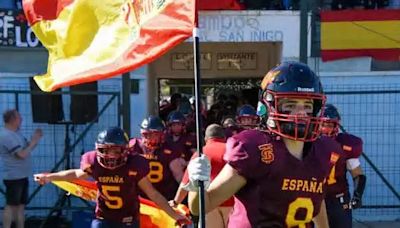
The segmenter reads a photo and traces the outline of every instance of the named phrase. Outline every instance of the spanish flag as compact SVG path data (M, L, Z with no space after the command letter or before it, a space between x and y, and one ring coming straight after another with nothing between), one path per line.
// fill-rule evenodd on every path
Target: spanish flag
M379 60L396 61L400 61L400 10L346 10L342 11L323 11L321 14L321 56L323 61L327 61L364 56L369 56Z
M154 60L171 48L190 37L194 28L195 10L195 0L23 0L24 11L30 25L35 34L47 49L49 54L47 73L35 77L35 81L43 91L53 91L61 87L84 83L103 79L133 70Z
M147 200L143 198L139 198L140 202L140 228L172 228L176 227L176 221L167 214L157 206L153 201ZM88 201L95 202L97 194L97 187L94 181L82 180L77 179L70 182L66 181L53 181L52 183L70 194L81 198ZM181 213L189 216L189 211L187 207L181 204L174 209Z

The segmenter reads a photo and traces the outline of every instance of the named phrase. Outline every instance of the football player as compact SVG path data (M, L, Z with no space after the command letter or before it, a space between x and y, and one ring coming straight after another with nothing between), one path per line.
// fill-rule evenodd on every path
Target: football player
M254 130L246 130L228 139L226 151L224 158L227 163L205 192L205 207L207 213L232 196L236 197L232 213L230 214L228 227L239 227L243 228L258 227L309 227L313 221L318 227L328 227L324 200L326 187L326 179L334 163L334 157L342 153L341 146L329 137L319 137L319 130L325 98L319 77L306 65L296 62L285 62L270 70L262 81L260 101L264 103L268 109L267 123L268 131ZM204 155L191 161L188 166L189 182L185 187L189 192L189 206L193 214L198 214L198 181L204 181L206 188L210 179L210 165L208 160Z
M366 183L366 176L364 175L361 167L359 158L362 152L363 144L362 139L351 134L343 133L339 133L339 129L341 118L337 108L331 104L327 104L325 108L323 122L321 126L321 130L322 134L331 137L340 143L344 152L344 156L340 156L337 161L335 166L331 170L330 174L327 180L328 185L326 198L325 199L328 215L329 224L331 228L342 228L352 227L352 210L361 207L362 203L362 197ZM352 198L349 192L349 186L346 175L348 170L353 178L354 190Z
M222 121L222 123L221 123L224 129L226 138L228 138L238 133L243 130L242 128L238 126L237 122L235 121L235 117L227 116L225 116Z
M145 157L148 161L150 169L148 175L148 179L159 192L167 199L173 199L174 195L183 176L187 163L182 157L182 151L178 150L170 145L165 143L165 126L162 120L156 116L149 116L142 121L141 126L141 138L139 139L135 138L130 140L130 146L134 152L139 153ZM142 197L147 197L144 193Z
M178 111L174 111L169 114L167 124L166 143L171 147L178 151L182 151L183 158L187 161L189 161L192 155L196 148L196 138L192 135L186 134L186 119L184 115Z
M188 218L177 213L169 206L167 201L158 191L154 189L147 177L149 170L148 162L141 155L128 153L128 137L123 130L117 127L111 127L99 133L95 145L97 150L88 152L82 155L80 169L73 169L47 174L34 174L35 181L43 184L58 180L69 181L77 178L84 179L91 177L95 180L98 190L95 213L96 217L92 222L91 227L95 228L132 227L139 228L139 209L140 205L138 197L138 186L153 201L162 209L166 211L169 215L181 223L185 222L189 222Z
M241 106L238 112L236 119L237 124L243 129L255 129L259 124L259 116L258 116L256 111L251 105L247 104L242 106Z

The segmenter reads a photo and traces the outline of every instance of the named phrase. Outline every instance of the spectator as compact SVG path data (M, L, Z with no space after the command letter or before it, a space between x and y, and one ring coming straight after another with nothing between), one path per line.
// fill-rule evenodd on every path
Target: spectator
M177 109L177 107L178 107L182 97L182 95L178 93L173 93L170 99L170 103L161 107L160 106L159 114L160 118L165 121L166 121L169 114L171 112Z
M243 0L246 9L253 10L282 10L283 8L283 4L281 0L268 0L270 1L262 0Z
M365 9L378 9L383 8L389 5L389 4L388 0L362 0L364 1L364 5Z
M356 8L357 9L361 9L364 7L365 3L368 0L333 0L331 6L332 10L340 10Z
M220 123L224 115L223 110L224 104L227 99L227 97L225 94L221 93L217 95L217 101L213 104L212 104L210 108L207 112L207 124L218 123Z
M227 100L224 102L222 112L225 116L228 115L232 116L236 116L237 110L237 108L239 101L238 97L234 95L229 95Z
M4 181L3 181L6 187L6 205L3 214L3 228L10 228L13 221L16 223L16 227L20 228L24 227L24 212L25 206L28 202L28 178L31 174L31 169L32 163L31 154L42 136L42 129L36 129L32 137L30 142L19 132L22 121L22 119L18 111L14 109L3 112L3 119L5 126L0 132L0 153L3 163L2 167Z

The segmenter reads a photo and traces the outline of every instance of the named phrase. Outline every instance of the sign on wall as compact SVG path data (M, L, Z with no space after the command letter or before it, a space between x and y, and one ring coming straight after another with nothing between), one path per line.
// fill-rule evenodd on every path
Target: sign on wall
M207 42L263 42L267 41L278 42L283 42L283 50L282 55L284 58L299 57L300 43L300 13L297 11L201 11L199 19L200 41ZM309 48L310 46L310 34L309 36Z
M0 47L15 47L22 48L43 47L39 41L36 37L31 29L28 25L23 11L15 10L8 10L0 9Z
M268 70L280 62L282 55L282 42L202 42L201 46L200 65L202 71L201 73L203 78L262 78ZM172 49L156 60L149 64L151 75L157 78L193 78L193 44L189 42L185 42Z

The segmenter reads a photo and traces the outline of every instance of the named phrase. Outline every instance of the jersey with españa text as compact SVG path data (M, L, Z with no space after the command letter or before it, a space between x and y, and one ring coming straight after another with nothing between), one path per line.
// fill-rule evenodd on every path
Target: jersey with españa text
M246 185L235 194L235 204L229 219L228 227L239 227L243 228L258 227L289 227L301 225L311 228L311 221L319 212L321 204L325 196L326 184L326 179L333 164L334 158L342 153L339 144L329 137L322 137L311 143L305 143L303 160L299 160L290 153L281 139L272 136L268 133L256 130L246 130L228 139L226 152L224 158L230 166L237 170L238 174L244 177L247 181Z
M81 169L93 177L96 183L98 190L96 208L95 212L97 218L102 218L117 222L130 223L139 219L139 201L138 197L139 191L138 182L148 174L149 168L147 160L139 155L129 155L126 164L114 169L108 169L101 166L96 158L96 151L92 151L84 154L81 159Z

